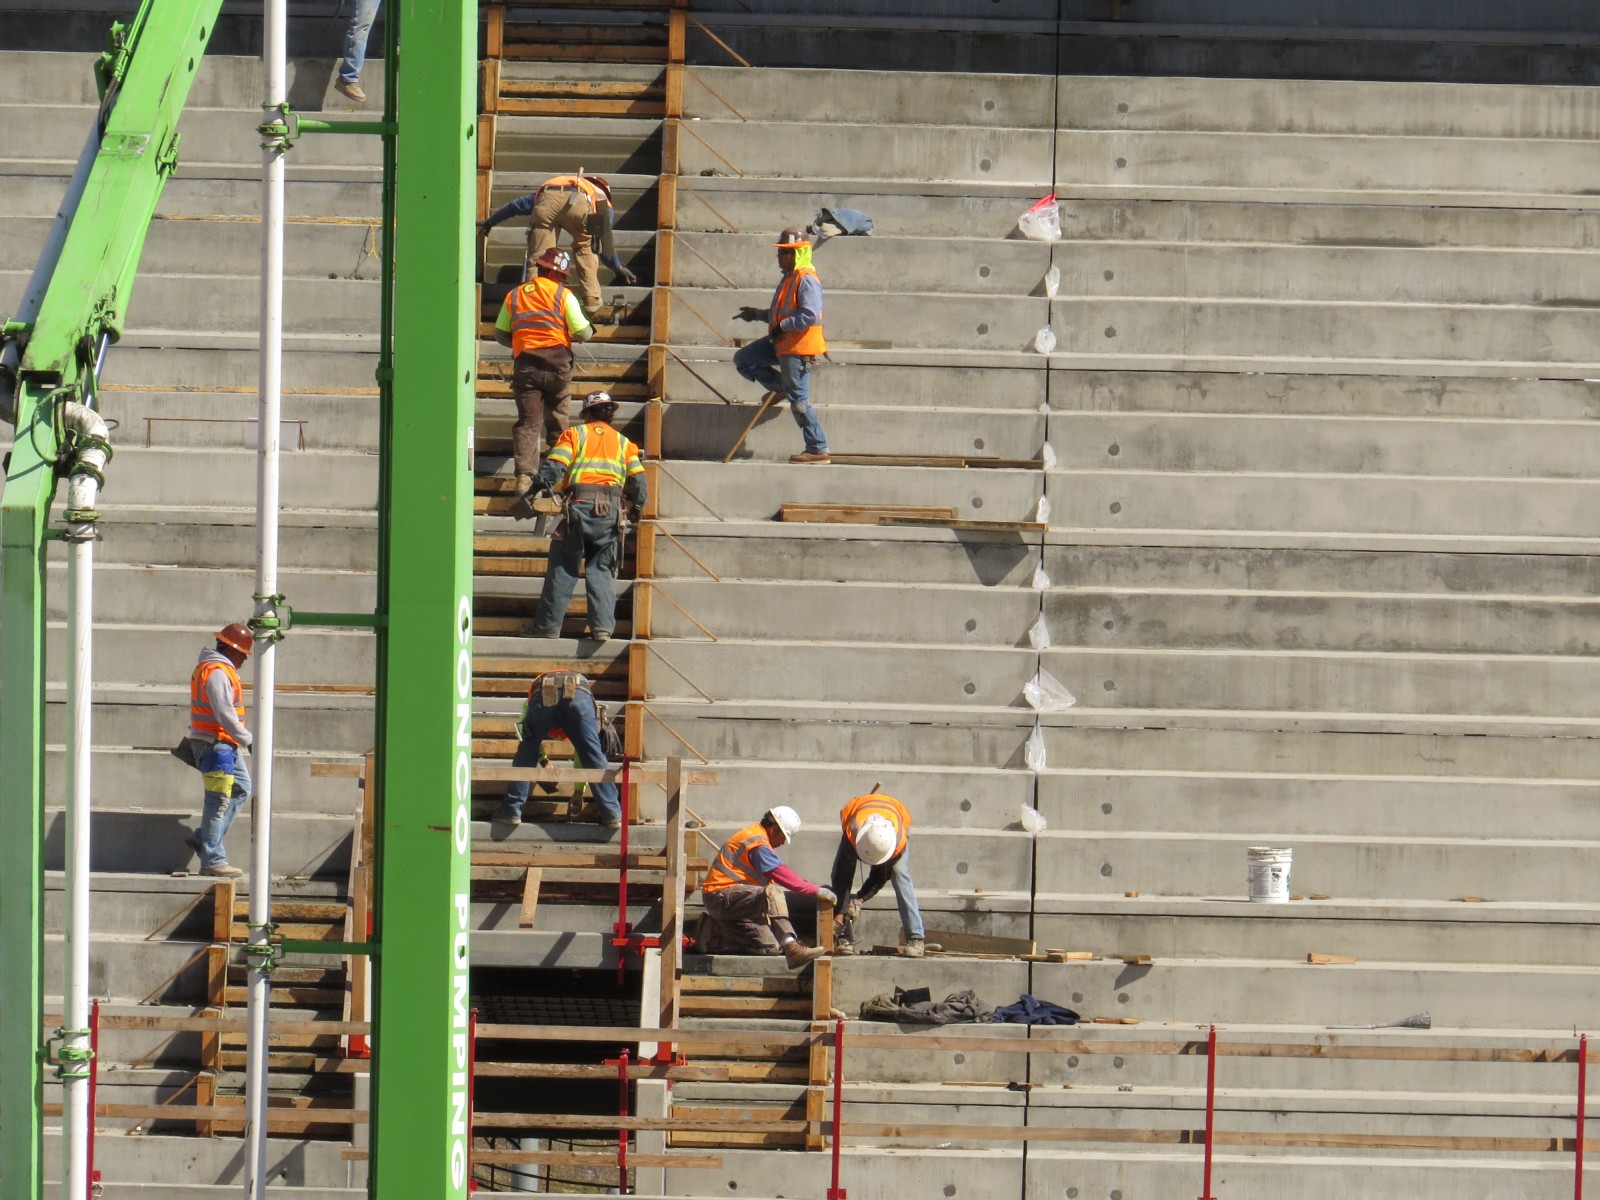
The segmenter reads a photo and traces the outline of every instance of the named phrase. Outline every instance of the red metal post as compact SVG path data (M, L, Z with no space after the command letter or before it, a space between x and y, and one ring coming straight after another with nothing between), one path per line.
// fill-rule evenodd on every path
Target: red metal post
M1575 1200L1582 1200L1583 1194L1584 1147L1586 1108L1587 1034L1582 1034L1579 1041L1575 1155L1575 1175L1574 1194Z
M95 999L91 1001L89 1036L91 1055L88 1088L88 1100L89 1116L87 1132L87 1186L85 1200L94 1200L95 1189L101 1181L95 1166L95 1139L99 1061L100 1000ZM1580 1099L1580 1123L1581 1119L1581 1103Z
M831 1146L832 1154L831 1185L826 1194L826 1200L847 1200L847 1190L840 1185L841 1155L843 1055L844 1022L842 1018L836 1021L834 1040L834 1079Z
M1216 1058L1217 1034L1215 1025L1210 1025L1208 1038L1204 1160L1202 1200L1214 1200L1211 1194L1214 1132Z
M478 1009L469 1009L467 1059L467 1078L466 1082L467 1098L467 1191L472 1194L478 1190L473 1171L473 1153L474 1137L473 1130L475 1111L475 1070Z
M619 1081L619 1116L626 1118L629 1114L629 1087L628 1070L630 1058L628 1049L624 1048L618 1057ZM629 1134L627 1128L619 1128L618 1133L618 1167L619 1173L618 1190L619 1194L632 1194L632 1189L628 1186L627 1165L627 1155Z

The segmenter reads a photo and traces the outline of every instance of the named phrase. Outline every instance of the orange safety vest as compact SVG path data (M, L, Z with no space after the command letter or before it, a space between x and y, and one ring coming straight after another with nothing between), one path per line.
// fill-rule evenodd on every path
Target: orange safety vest
M563 188L575 187L585 193L590 199L592 208L597 211L603 206L609 207L611 203L604 192L586 178L579 176L565 175L550 178L540 185L539 191L552 187Z
M556 487L563 492L575 484L618 488L626 479L644 473L639 447L604 421L592 421L569 427L560 435L548 458L566 469L566 474Z
M781 356L819 357L827 352L820 309L816 323L800 331L782 331L778 328L782 320L796 315L799 311L798 297L801 278L806 275L816 277L816 271L809 267L797 267L784 277L777 290L769 313L776 353Z
M510 314L513 353L518 355L530 351L558 346L570 348L571 338L565 312L566 287L552 279L541 276L518 286L507 295L506 304Z
M702 883L702 891L708 895L739 885L765 887L761 874L752 861L751 852L760 845L772 849L769 838L763 825L758 821L735 834L723 847L712 863Z
M221 670L226 674L231 685L234 707L240 724L244 724L246 712L242 702L242 685L236 669L230 663L210 661L198 664L191 678L191 728L199 733L209 735L214 739L234 745L239 744L215 719L215 714L206 696L207 682L212 671Z
M909 811L899 800L884 794L871 793L851 800L841 811L841 823L844 834L854 850L857 831L870 815L883 815L893 823L899 835L898 842L891 859L903 853L906 849L911 819Z

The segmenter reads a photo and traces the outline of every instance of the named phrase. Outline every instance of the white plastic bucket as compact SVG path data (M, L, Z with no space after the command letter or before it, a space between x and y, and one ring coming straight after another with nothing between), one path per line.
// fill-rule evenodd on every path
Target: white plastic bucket
M1249 898L1251 902L1276 903L1286 902L1289 898L1289 879L1293 852L1290 848L1249 847L1247 851L1247 871Z

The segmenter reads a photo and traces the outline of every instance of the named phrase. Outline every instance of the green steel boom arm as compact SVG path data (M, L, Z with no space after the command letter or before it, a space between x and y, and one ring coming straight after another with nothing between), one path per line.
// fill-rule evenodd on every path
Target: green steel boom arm
M165 182L176 166L179 118L221 6L221 0L144 0L132 24L112 27L111 48L96 66L103 100L97 116L98 144L78 199L63 208L69 224L63 241L54 234L17 320L6 325L0 366L0 408L13 415L18 429L0 502L0 712L0 874L6 900L0 907L0 944L6 948L6 969L0 973L0 1195L31 1200L42 1195L43 1064L43 950L44 558L45 526L58 479L54 410L59 398L85 400L92 395L94 363L104 343L119 338L145 237Z

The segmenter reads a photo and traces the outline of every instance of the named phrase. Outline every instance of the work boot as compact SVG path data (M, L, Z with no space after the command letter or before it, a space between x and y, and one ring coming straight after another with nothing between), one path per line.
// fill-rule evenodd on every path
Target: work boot
M527 474L519 473L515 475L514 486L514 493L518 496L525 495L534 485L534 476Z
M515 811L508 808L502 807L495 812L491 818L493 822L513 827L519 827L522 822L521 815Z
M339 77L335 82L334 86L337 91L356 103L365 103L367 96L359 82L348 82Z
M838 956L854 956L857 952L852 940L841 935L836 935L833 948L833 953Z
M243 871L226 863L201 867L198 873L203 876L230 878L235 878L243 875Z
M825 956L827 952L822 947L807 947L797 940L792 940L783 947L783 955L788 966L792 969L796 969Z
M608 630L591 630L589 633L589 638L597 643L603 643L608 641L612 635L612 631Z
M807 451L803 452L790 456L789 462L800 464L825 464L831 462L831 455L825 451L820 453Z
M910 958L920 958L925 956L925 943L923 938L909 938L906 942L901 951L902 956Z

